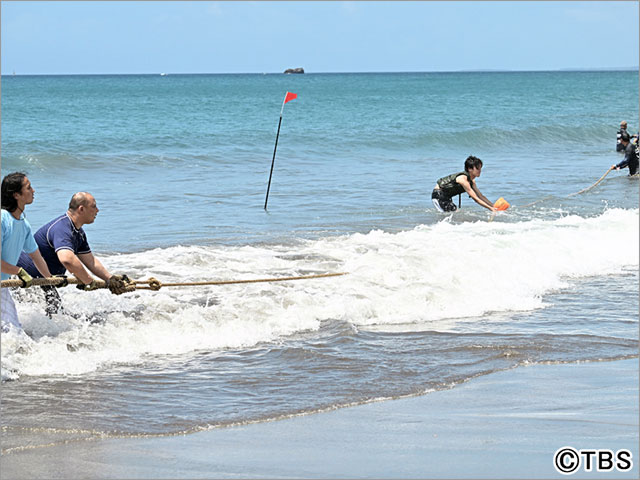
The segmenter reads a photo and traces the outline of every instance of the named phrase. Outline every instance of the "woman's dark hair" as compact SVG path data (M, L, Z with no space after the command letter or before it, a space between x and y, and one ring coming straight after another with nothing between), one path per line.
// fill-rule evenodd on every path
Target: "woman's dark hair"
M465 171L469 171L470 169L475 168L482 167L483 163L482 160L474 156L469 156L465 161Z
M26 178L26 174L20 172L17 172L6 175L2 181L1 190L1 208L11 212L15 211L18 207L17 201L14 196L14 193L20 193L22 189L24 180Z

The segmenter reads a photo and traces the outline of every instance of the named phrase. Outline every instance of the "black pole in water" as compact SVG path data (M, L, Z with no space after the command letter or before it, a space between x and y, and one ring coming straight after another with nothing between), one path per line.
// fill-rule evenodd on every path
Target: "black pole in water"
M278 142L279 134L281 126L283 113L285 104L290 101L297 98L297 93L287 92L282 105L278 127L277 132L274 149L269 179L267 191L265 201L264 208L265 212L267 209L267 205L270 188L272 177L275 160L276 153Z
M267 210L267 205L270 188L274 165L277 147L280 129L282 121L282 113L281 111L277 132L274 149L270 173L266 195L264 207L264 210Z

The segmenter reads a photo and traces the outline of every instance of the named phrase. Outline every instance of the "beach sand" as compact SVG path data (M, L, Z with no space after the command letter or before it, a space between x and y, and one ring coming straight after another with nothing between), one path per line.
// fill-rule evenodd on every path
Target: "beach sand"
M379 402L275 421L223 428L188 435L148 438L108 438L12 452L2 456L0 474L3 479L24 478L432 478L638 478L639 409L638 404L638 359L575 364L531 365L476 378L454 388L415 397ZM580 449L627 449L632 452L634 465L630 471L585 472L582 467L572 476L566 477L556 472L553 465L554 452L565 445Z

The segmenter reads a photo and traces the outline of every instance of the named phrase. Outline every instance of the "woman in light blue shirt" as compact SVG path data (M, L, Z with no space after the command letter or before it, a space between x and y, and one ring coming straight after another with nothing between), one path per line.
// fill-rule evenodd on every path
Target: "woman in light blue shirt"
M16 265L22 251L27 252L40 272L46 277L52 276L45 262L39 251L31 230L31 226L24 216L25 206L33 202L35 191L25 173L15 172L4 177L1 188L2 208L1 227L2 225L1 274L2 280L8 279L11 275L16 275L23 281L23 287L28 287L31 283L32 277L23 269ZM20 329L23 325L19 322L15 305L8 288L1 288L1 320L3 332L8 332L12 325Z

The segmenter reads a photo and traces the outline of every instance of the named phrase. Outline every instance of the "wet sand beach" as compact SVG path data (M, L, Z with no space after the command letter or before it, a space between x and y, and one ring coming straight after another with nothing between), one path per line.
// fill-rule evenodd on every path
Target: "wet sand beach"
M416 397L374 403L282 420L217 429L189 435L148 438L108 438L19 451L3 455L1 461L2 478L427 478L565 478L553 468L553 455L559 448L627 450L632 452L634 465L630 471L585 472L582 466L573 478L638 478L638 359L620 361L526 366L475 378L457 387Z

